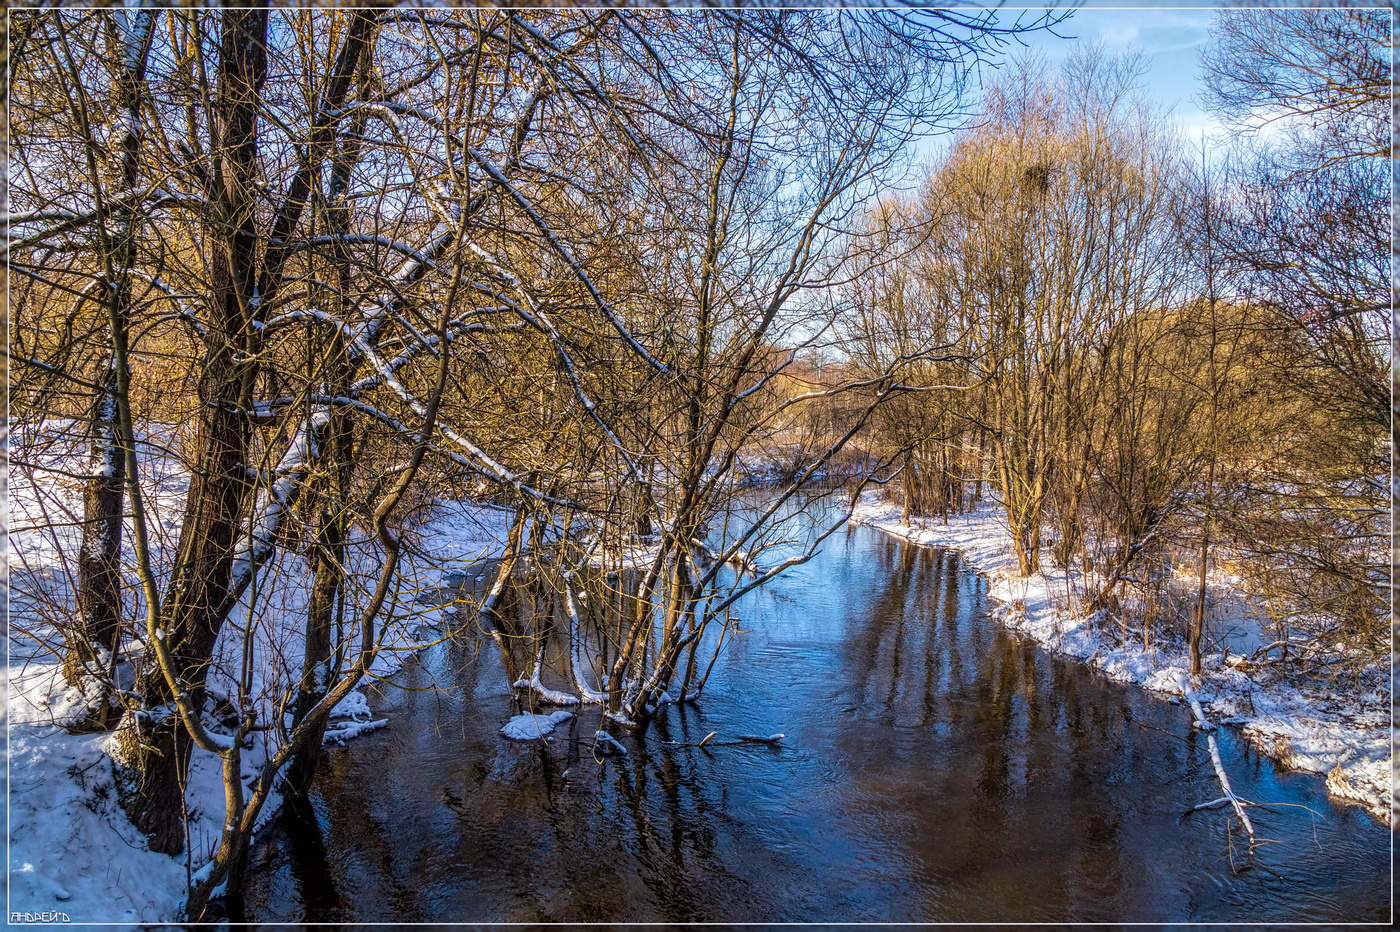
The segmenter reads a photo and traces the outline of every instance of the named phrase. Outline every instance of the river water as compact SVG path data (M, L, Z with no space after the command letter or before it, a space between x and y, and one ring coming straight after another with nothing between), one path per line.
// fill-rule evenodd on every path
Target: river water
M498 730L515 711L500 658L488 642L448 641L424 651L370 697L390 727L328 753L315 789L315 825L284 819L257 845L251 858L245 909L254 921L1385 921L1390 897L1390 833L1363 811L1329 803L1320 777L1283 772L1227 729L1220 736L1223 760L1239 795L1269 805L1251 812L1261 842L1252 857L1224 811L1182 813L1220 794L1204 741L1192 735L1189 710L1060 660L1006 632L987 616L986 583L950 551L915 547L863 527L848 527L827 540L820 555L736 604L746 633L726 643L700 706L667 710L625 758L595 759L590 748L599 713L586 709L544 746L507 741ZM785 733L782 746L687 747L714 730L720 736Z

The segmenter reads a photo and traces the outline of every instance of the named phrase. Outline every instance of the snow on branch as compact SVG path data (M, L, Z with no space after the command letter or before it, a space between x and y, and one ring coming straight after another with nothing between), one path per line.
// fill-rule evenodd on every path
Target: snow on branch
M659 373L674 377L676 373L672 369L653 357L640 343L616 314L567 245L560 239L528 201L489 158L477 150L468 148L468 155L483 168L494 183L501 187L530 219L558 255L564 260L588 291L593 300L615 330L639 357Z
M436 333L422 338L402 351L399 355L384 363L384 367L391 372L396 372L426 350L436 353L440 338ZM523 323L500 325L492 325L464 320L459 320L448 327L447 342L460 335L473 332L504 332L523 328L527 325ZM377 371L359 380L351 386L350 392L352 396L371 389L382 384L382 374ZM471 313L474 315L511 310L503 307L479 308Z
M519 308L515 308L525 322L538 328L548 337L571 384L573 393L587 414L602 430L606 437L622 458L633 478L641 482L641 476L638 466L612 427L599 413L596 404L586 391L579 376L578 367L559 332L547 315L533 303L529 294L514 277L508 277L532 312L528 313ZM508 276L488 253L469 242L470 246L504 276Z
M391 289L402 289L414 283L431 269L436 267L435 262L456 239L456 230L446 229L436 234L425 247L417 251L415 256L407 258L390 277ZM372 346L377 339L379 331L391 317L397 318L395 311L399 298L397 294L391 293L380 298L366 320L361 338L351 348L351 362L359 362L357 345Z
M369 234L347 233L343 234L314 236L302 241L300 245L310 247L333 245L369 245L380 246L403 254L416 265L430 267L434 264L432 260L422 253L405 243L386 237Z
M230 601L236 600L248 586L259 569L273 553L273 542L297 489L309 473L314 462L320 455L322 432L329 421L329 412L321 406L301 425L275 470L274 479L269 488L259 495L251 527L234 556L231 573Z
M573 56L571 51L562 50L550 39L537 30L533 24L516 12L511 12L510 17L522 30L555 55L558 60L566 64L570 71L580 79L596 101L601 102L613 117L618 127L633 145L635 151L645 157L647 149L637 137L626 120L622 118L613 105L612 96L606 93L595 83L587 72L573 64ZM521 45L528 56L547 73L554 75L555 70L526 45Z
M567 574L564 580L565 605L570 622L570 665L575 687L583 704L600 704L606 703L606 695L590 686L584 674L581 656L582 652L583 636L581 632L581 622L576 595L570 578L571 574Z
M100 219L100 212L95 205L85 204L73 208L55 207L22 213L8 213L0 216L0 223L7 227L9 234L5 248L5 253L35 245ZM145 211L168 205L182 206L201 211L208 205L206 199L194 195L174 193L158 186L147 188L125 190L104 195L104 204L107 209L139 206Z
M472 468L485 473L497 481L510 486L521 494L537 499L544 498L540 492L524 484L520 478L497 461L461 433L439 420L437 430L472 459ZM389 389L418 416L426 418L427 410L423 403L400 383L394 372L375 352L363 335L353 335L352 345L360 358L366 361L380 376L383 385Z
M542 703L549 705L574 706L580 703L579 697L547 687L542 683L540 663L537 659L532 666L531 676L527 678L522 676L512 684L514 688L530 690Z

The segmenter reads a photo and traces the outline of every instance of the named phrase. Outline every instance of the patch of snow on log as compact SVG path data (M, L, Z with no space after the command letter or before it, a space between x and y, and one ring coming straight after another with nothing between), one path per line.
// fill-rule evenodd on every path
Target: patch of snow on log
M532 713L525 713L511 717L500 730L506 738L519 741L530 741L544 739L559 725L573 718L573 713L565 711L557 711L547 715Z

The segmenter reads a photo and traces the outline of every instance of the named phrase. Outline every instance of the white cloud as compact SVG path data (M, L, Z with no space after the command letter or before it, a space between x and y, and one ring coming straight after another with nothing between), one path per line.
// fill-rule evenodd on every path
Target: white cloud
M1139 23L1126 23L1121 22L1106 24L1099 29L1099 38L1104 44L1111 47L1132 44L1140 44L1141 29Z

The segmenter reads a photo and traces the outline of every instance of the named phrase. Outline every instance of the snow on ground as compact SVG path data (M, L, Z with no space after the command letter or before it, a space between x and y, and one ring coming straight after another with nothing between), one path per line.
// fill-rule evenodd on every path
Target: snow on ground
M655 562L661 546L646 539L623 546L620 550L601 551L596 549L589 552L587 566L596 569L606 569L610 572L645 569Z
M81 483L69 476L85 473L87 453L80 437L65 437L63 423L48 423L41 467L9 470L9 523L4 552L5 594L8 604L5 724L9 747L10 909L22 913L62 912L73 922L139 923L175 919L185 896L187 872L196 870L213 854L224 814L219 757L196 749L192 755L187 793L190 839L188 859L151 852L118 805L108 748L111 735L72 735L62 727L82 712L82 696L65 685L58 666L60 640L51 622L72 612L72 562L80 545ZM398 592L372 671L377 678L391 674L424 642L427 629L443 623L455 597L442 577L477 573L502 550L510 513L470 502L440 506L414 529L400 568ZM255 661L249 702L269 711L299 675L303 653L302 629L310 583L309 568L299 556L282 550L259 577L277 576L277 585L251 586L222 629L208 683L211 696L236 698L244 631L251 633ZM142 480L156 568L169 566L166 554L175 548L188 477L171 451L179 442L174 430L141 444ZM350 693L334 711L325 742L332 747L390 723L373 717L363 692ZM353 542L346 560L360 600L372 587L381 560L377 545L363 537ZM144 612L135 580L127 520L124 610L135 631ZM274 749L272 729L255 733L254 748L243 753L246 780ZM274 795L261 813L260 826L273 818L280 802ZM143 645L134 637L125 648L136 653Z
M1388 679L1380 669L1361 686L1345 690L1301 687L1260 672L1252 676L1225 663L1236 656L1221 651L1203 657L1203 679L1197 693L1214 720L1239 726L1243 734L1262 752L1288 767L1326 775L1329 794L1337 799L1360 804L1385 823L1391 824L1392 763ZM1138 684L1157 692L1178 697L1189 662L1183 646L1158 644L1147 648L1138 640L1121 643L1095 623L1102 619L1066 608L1085 587L1080 574L1049 566L1044 554L1042 573L1021 578L1002 509L989 503L970 513L951 516L946 524L938 519L915 519L905 525L899 505L879 500L878 492L866 492L857 506L851 520L921 545L953 548L990 581L989 596L999 604L993 612L1005 625L1057 653L1079 659L1117 681Z
M573 718L573 713L565 711L557 711L549 714L523 713L512 717L501 727L501 733L510 740L527 741L545 739L559 725Z
M504 550L513 512L508 508L466 502L436 502L429 514L414 530L416 549L429 558L432 565L463 569L500 555Z
M147 851L145 841L119 810L106 752L106 735L71 736L55 726L9 722L10 869L10 910L22 913L61 912L75 922L135 923L177 916L186 888L185 860Z

